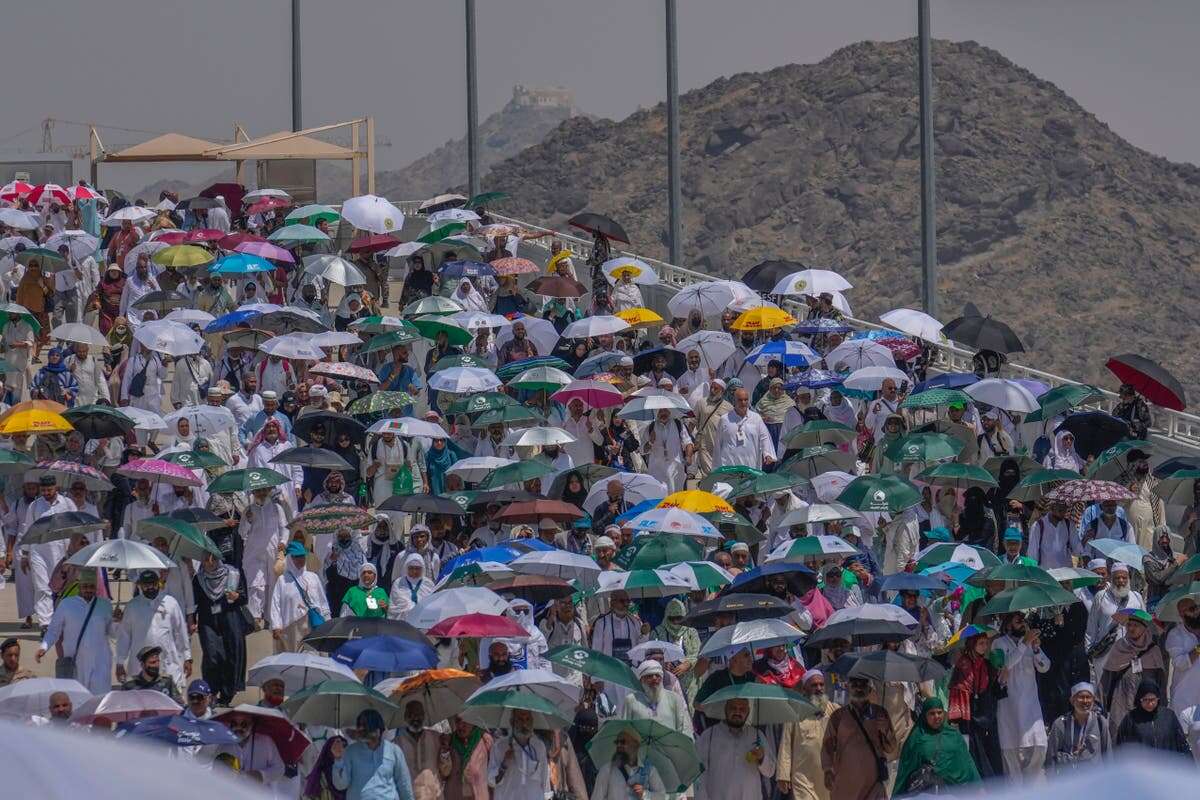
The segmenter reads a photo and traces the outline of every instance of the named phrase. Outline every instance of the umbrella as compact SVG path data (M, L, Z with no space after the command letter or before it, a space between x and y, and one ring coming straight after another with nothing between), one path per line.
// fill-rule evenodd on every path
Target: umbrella
M188 326L177 322L161 320L144 323L137 328L133 337L147 348L174 357L199 353L204 345L204 340Z
M834 271L821 269L806 269L790 273L779 279L767 294L776 295L805 295L816 296L822 293L841 292L854 287L840 275Z
M291 211L285 218L285 222L292 223L301 223L307 225L313 225L322 220L331 224L338 222L340 216L336 210L328 206L316 204L307 204Z
M619 280L627 275L631 278L631 283L639 285L654 285L658 283L658 276L647 263L639 259L631 257L617 257L604 262L600 267L610 284L616 284Z
M309 535L321 535L335 533L339 528L346 527L359 531L367 531L375 526L374 514L364 508L347 504L335 504L315 507L310 506L295 516L288 527L295 532L302 532Z
M487 369L468 367L458 367L438 371L429 377L429 387L434 390L458 394L470 394L492 390L500 387L501 383L494 373Z
M189 747L211 745L240 745L240 740L222 723L177 715L146 718L123 723L117 729L116 737L133 737L151 740L178 747Z
M579 298L589 290L582 284L576 280L559 275L551 275L537 278L526 287L529 292L540 296L562 298Z
M732 583L734 576L726 570L713 562L705 561L688 561L666 566L670 571L689 581L698 589L706 591L717 591Z
M161 537L167 541L168 549L167 556L172 559L183 558L202 560L208 553L222 558L222 553L215 543L198 527L188 522L166 516L158 515L138 521L134 526L131 537L152 542Z
M1021 413L1032 412L1040 408L1038 401L1027 388L1016 382L1004 379L988 378L966 387L965 392L977 401L1001 409Z
M480 687L480 679L473 674L456 669L431 669L399 681L388 687L387 695L398 706L405 709L410 702L421 702L426 714L426 724L435 724L458 714L464 706L466 699ZM383 682L377 688L383 693Z
M1169 622L1184 623L1182 616L1178 608L1179 603L1186 598L1194 603L1200 602L1200 582L1192 580L1174 588L1162 597L1155 608L1155 618L1161 622Z
M539 272L538 266L533 262L528 259L519 257L503 257L490 262L490 265L498 276L506 276L524 274L535 274Z
M617 414L621 418L634 421L649 422L657 418L660 411L666 411L674 418L692 416L692 410L683 397L674 393L655 389L653 394L632 397Z
M987 567L999 565L999 558L989 550L978 546L960 544L935 542L919 551L916 555L916 565L918 570L922 570L949 562L956 562L968 565L977 570Z
M186 467L193 470L228 466L227 462L210 452L192 451L179 451L175 452L162 454L162 459L171 463Z
M856 607L849 607L834 612L828 619L825 626L811 635L806 642L807 646L816 646L840 640L848 641L852 648L906 640L917 631L918 621L902 608L896 605L877 603L867 603Z
M518 708L532 712L534 728L540 730L553 730L569 727L573 718L573 712L566 710L574 706L558 705L541 697L521 691L513 690L506 691L491 689L474 694L466 703L459 717L477 726L491 729L511 727L511 713Z
M272 458L270 463L296 465L322 469L339 470L346 470L351 469L350 464L343 457L332 451L324 448L303 446L291 448Z
M516 463L515 460L495 457L469 457L458 461L448 470L448 474L458 475L464 482L475 483L485 478L492 472L501 467Z
M1161 480L1153 489L1154 494L1163 499L1165 504L1191 506L1194 501L1194 490L1196 479L1200 477L1200 469L1182 469Z
M733 507L724 499L712 493L701 490L684 490L666 496L659 505L660 508L678 508L696 513L710 513L716 511L734 511Z
M324 352L307 337L302 336L284 335L277 336L262 343L258 349L269 355L292 360L299 360L320 361L325 358Z
M563 579L539 575L515 575L498 578L487 585L489 589L506 597L511 596L521 598L536 606L542 606L551 601L570 597L577 592L577 588ZM551 549L543 552L557 552Z
M98 696L93 696L74 708L71 722L84 726L111 724L147 717L153 717L176 714L184 709L163 692L147 689L133 689L131 690L114 690Z
M402 672L433 668L437 663L437 652L428 644L415 642L410 639L382 635L353 640L341 645L332 655L333 660L354 669L388 672Z
M950 340L978 350L988 350L1004 354L1015 352L1025 352L1022 343L1013 331L1004 322L975 314L967 316L961 316L945 324L941 332Z
M330 237L318 229L309 225L299 224L291 224L277 229L268 236L269 241L302 244L329 241Z
M843 384L846 388L858 390L875 391L880 389L884 381L891 380L898 386L904 383L907 379L906 374L895 367L883 366L868 366L854 370L843 380Z
M529 633L518 623L510 617L479 613L472 613L444 619L428 630L428 636L433 639L481 638L509 638L525 640L529 639Z
M771 618L738 622L719 629L709 638L700 651L700 656L731 656L744 649L758 650L780 644L789 644L802 638L803 633L793 625L781 619Z
M959 404L965 405L973 400L966 392L955 389L943 388L932 388L915 394L911 394L902 401L899 408L929 408Z
M332 652L346 642L371 637L386 636L396 638L402 638L427 645L429 641L422 632L407 622L381 618L338 617L326 622L308 634L302 641L319 652Z
M942 593L949 591L950 587L945 580L932 576L908 572L899 572L894 574L878 576L878 586L880 591L907 592L920 592L924 591Z
M992 597L978 613L977 617L1007 614L1051 607L1068 605L1080 601L1074 594L1055 585L1032 583L1004 590Z
M848 678L865 678L883 683L899 682L908 683L918 683L938 680L946 673L945 668L931 659L885 650L864 654L848 654L840 659L829 670L841 674L846 674Z
M628 244L629 238L623 227L609 216L591 212L584 212L575 215L568 219L567 224L606 238Z
M439 592L428 596L407 613L407 619L417 628L427 630L445 619L471 613L502 615L508 608L508 603L493 591L483 587L460 587L451 592Z
M588 516L575 505L557 500L541 499L511 504L499 513L495 518L506 523L535 523L544 518L548 518L560 522L571 522Z
M928 462L954 458L964 449L964 443L952 435L942 433L916 433L896 440L885 451L885 455L890 459L897 462Z
M831 535L808 535L781 542L764 558L764 563L782 561L806 562L812 559L828 559L840 561L847 556L857 554L859 550L840 537Z
M204 265L214 261L214 256L210 251L202 247L188 244L179 244L166 247L155 252L151 258L154 263L165 267L188 268Z
M610 384L601 381L583 380L574 380L551 395L551 399L565 406L573 400L578 399L584 403L585 407L596 409L608 408L624 404L624 398L620 391Z
M698 310L703 318L711 318L719 315L738 299L758 297L753 291L739 282L718 280L700 282L681 288L668 300L668 310L674 317L687 318L692 310Z
M347 415L324 411L305 414L298 418L293 427L293 433L297 438L308 441L313 428L319 425L324 427L326 431L326 441L333 442L343 432L348 433L353 442L360 445L365 441L366 429L362 423Z
M599 574L596 595L613 593L619 591L624 592L632 598L645 598L664 597L686 593L693 588L687 580L676 574L660 569L641 569L625 572L608 571Z
M672 534L638 535L632 543L619 551L614 560L617 565L628 570L640 570L657 569L671 563L702 560L704 550L703 546L693 540L681 535Z
M1090 540L1087 544L1094 550L1100 553L1109 559L1127 564L1138 571L1142 571L1143 558L1150 552L1144 548L1134 543L1129 543L1119 539L1100 538Z
M210 437L237 427L237 422L232 412L224 407L205 404L183 406L164 417L164 422L171 428L175 428L180 419L188 419L192 435L200 437Z
M1103 391L1093 386L1085 384L1063 384L1042 394L1037 397L1039 408L1026 416L1023 422L1047 421L1075 407L1100 400L1104 397Z
M554 427L531 427L510 431L502 441L503 445L519 447L526 447L569 444L576 441L575 436L560 428Z
M659 507L645 512L627 522L625 526L633 529L636 534L645 532L664 533L706 538L720 538L718 529L698 513L675 507Z
M537 669L515 670L507 674L495 677L475 692L471 699L479 698L489 691L515 692L529 696L534 696L558 705L573 709L578 702L582 692L581 687L550 670L538 668Z
M797 448L822 447L828 445L838 445L848 443L855 440L857 433L847 426L827 420L821 419L807 422L803 426L793 429L785 434L784 443L786 448Z
M761 368L773 360L781 361L787 368L804 368L815 362L820 360L821 356L808 345L802 342L790 340L772 340L758 346L748 353L745 362ZM677 347L681 352L685 352L682 347Z
M453 499L436 495L426 494L413 494L409 495L392 495L379 505L378 509L382 511L390 511L439 515L463 516L466 512Z
M618 333L630 329L630 323L618 316L606 315L597 315L584 318L568 324L561 334L561 338L589 338Z
M741 278L741 282L753 290L764 293L769 293L784 278L788 275L803 270L804 266L800 263L784 260L766 260L749 269Z
M1020 585L1031 584L1057 585L1058 581L1047 571L1034 565L1001 563L1002 564L980 570L967 579L968 584L981 587L990 582L1001 582L1005 584L1005 588L1013 588Z
M841 503L834 502L832 503L815 503L788 512L777 524L777 528L789 528L793 526L827 522L831 521L855 519L861 516L859 512Z
M780 686L756 683L747 683L728 686L712 694L697 706L699 711L710 717L724 720L724 707L729 700L745 700L749 702L750 713L746 720L746 725L774 725L810 719L820 716L821 712L800 693Z
M857 510L895 514L919 503L921 498L920 492L908 481L896 475L866 475L854 479L837 497L837 501Z
M133 303L132 307L141 310L150 310L162 314L170 310L182 308L191 302L188 298L174 291L157 290L149 292ZM186 324L179 323L174 320L169 320L178 324Z
M1124 383L1133 386L1134 390L1156 405L1181 412L1187 406L1183 387L1173 375L1160 365L1144 357L1133 354L1122 354L1110 358L1106 363L1106 367Z
M790 604L772 595L748 593L740 593L726 595L702 602L693 607L685 618L685 623L696 628L711 628L719 617L730 615L739 621L748 620L786 617L795 611Z
M1135 499L1135 495L1127 488L1111 481L1095 480L1071 480L1065 482L1046 494L1046 499L1053 502L1076 503L1103 502L1110 499L1119 502Z
M529 480L550 474L553 470L550 466L541 461L528 460L530 461L521 461L499 468L486 478L479 482L479 488L484 489L498 488L512 484L521 484Z
M116 472L134 480L143 479L175 486L200 486L204 484L203 480L195 475L190 469L159 459L135 459L117 468Z
M0 224L4 225L10 228L22 230L36 230L40 225L39 215L32 212L23 212L13 208L0 208Z
M915 480L931 485L942 486L950 486L960 490L972 487L989 488L997 486L997 480L983 467L952 462L948 462L935 465L927 468L915 476Z
M469 331L473 334L482 329L502 328L511 325L511 321L504 316L476 311L459 311L448 315L447 321L461 328Z
M66 563L74 566L83 567L135 570L146 569L172 569L178 565L150 546L129 539L115 539L101 541L83 548L69 558Z
M852 371L872 366L895 368L895 358L888 348L873 340L850 340L844 342L825 355L825 363L837 372Z
M100 240L91 234L81 230L68 230L51 236L45 243L46 248L57 251L60 246L67 245L71 259L82 260L93 255L98 249Z
M729 594L744 593L761 594L770 591L771 578L782 575L790 590L795 596L800 596L816 586L817 580L815 572L802 564L787 562L773 562L761 565L751 570L740 573L725 591Z
M241 252L236 252L220 258L211 268L211 273L222 275L245 275L263 272L273 272L277 267L266 259L260 256Z
M739 315L730 326L731 330L744 331L759 331L774 330L794 324L798 321L789 314L781 309L764 306L760 306L746 311Z
M946 338L942 332L943 325L933 317L923 312L905 308L900 308L885 313L880 316L880 320L886 324L900 331L936 344L945 344Z
M580 672L607 684L621 686L640 692L642 688L640 681L628 664L621 660L597 651L576 645L567 644L556 647L545 654L545 659L552 663Z
M1061 567L1046 570L1047 574L1058 584L1066 583L1069 590L1073 590L1097 584L1101 580L1099 576L1089 570L1071 567Z
M741 497L771 495L798 487L806 488L810 485L806 479L798 475L781 473L777 473L748 477L735 484L732 491L727 495L727 500L735 500Z
M624 498L626 503L632 505L654 498L662 498L666 493L666 485L652 476L641 473L616 472L607 479L594 482L589 490L582 507L588 513L594 515L601 504L607 501L607 485L614 480L620 482L625 489Z
M350 198L343 203L341 209L342 218L356 228L378 234L385 234L402 229L404 222L404 214L396 207L384 198L369 194Z
M35 463L31 457L19 451L11 450L4 450L0 452L0 475L7 474L19 474L24 472ZM112 484L108 484L110 489ZM99 475L103 474L96 471Z
M1131 482L1134 476L1127 456L1124 462L1121 457L1125 456L1134 450L1139 450L1145 453L1153 450L1154 446L1151 442L1144 440L1123 440L1102 452L1086 470L1086 477L1094 479L1112 480L1124 483Z
M562 388L571 384L574 380L570 374L553 367L539 366L526 370L508 382L509 387L529 391L536 391L543 390L555 392Z
M291 264L295 264L295 258L288 250L265 241L250 241L240 243L234 248L235 252L244 253L275 261Z
M1069 481L1078 480L1083 476L1071 470L1061 469L1039 469L1024 476L1009 494L1009 498L1026 502L1032 502L1039 499L1047 493L1063 483Z
M90 513L75 511L69 511L46 515L39 518L29 526L22 537L22 542L30 544L42 543L69 539L78 534L101 530L105 525L105 521Z
M337 255L320 254L303 258L305 275L319 278L344 287L359 286L366 283L366 279L361 270L356 266Z
M608 764L614 762L617 740L628 730L639 742L639 756L656 771L668 793L685 792L695 781L703 770L692 738L650 719L628 720L609 719L605 722L587 744L587 749L593 764Z
M77 680L43 677L36 677L12 682L4 687L0 687L0 718L8 718L26 720L33 716L44 716L47 712L51 695L60 692L66 693L70 698L73 707L77 707L92 697L91 692Z
M227 471L211 481L207 487L210 494L228 494L278 486L290 482L291 478L270 468L262 467L258 468L236 469Z

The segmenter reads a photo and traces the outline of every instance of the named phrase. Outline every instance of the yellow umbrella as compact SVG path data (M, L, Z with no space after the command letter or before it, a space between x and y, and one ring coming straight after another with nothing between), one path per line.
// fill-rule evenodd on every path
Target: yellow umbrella
M571 252L565 249L563 249L549 259L547 266L547 271L553 273L556 269L559 263L570 258L571 258Z
M744 331L772 330L794 324L798 321L782 309L770 307L756 307L744 312L732 323L731 328L735 330Z
M18 403L12 406L0 416L0 423L21 412L33 410L45 411L60 414L67 410L66 406L51 400L35 399Z
M679 508L691 512L700 514L718 512L734 512L733 507L719 496L709 492L700 490L686 490L669 495L660 502L658 508Z
M617 312L615 315L629 324L634 327L651 325L664 322L663 318L655 312L649 309L642 307L637 307Z
M157 264L170 267L184 268L198 266L210 263L214 260L214 256L204 248L193 245L174 245L162 249L152 254L152 260Z
M0 422L0 434L12 435L17 434L67 432L73 430L73 426L63 417L55 412L38 409L30 409L17 412Z

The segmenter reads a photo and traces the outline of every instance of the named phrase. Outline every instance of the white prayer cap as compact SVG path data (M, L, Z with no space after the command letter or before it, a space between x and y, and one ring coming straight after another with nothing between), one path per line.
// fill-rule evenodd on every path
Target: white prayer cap
M279 398L276 391L270 390L266 390L260 393L263 400L275 400Z
M1087 569L1092 570L1099 568L1106 567L1107 563L1106 559L1102 558L1094 558L1087 563Z
M802 685L807 685L812 680L819 678L824 678L824 674L821 670L813 668L804 673Z
M609 548L615 549L615 543L609 536L599 536L594 543L594 549Z
M34 470L30 470L25 472L24 477L24 483L38 483L40 475Z
M1110 571L1112 574L1121 573L1129 574L1130 568L1128 564L1122 563L1118 563L1114 564Z
M1073 698L1078 694L1085 691L1095 696L1096 692L1095 686L1091 683L1086 681L1082 681L1072 686L1070 693L1070 697Z
M648 659L640 663L636 669L637 678L641 679L649 675L663 675L663 669L660 663L653 659Z
M668 377L663 377L657 382L658 387L671 387L675 384L672 379Z
M309 388L309 397L311 398L327 396L328 392L327 387L319 384Z
M633 367L633 358L627 355L621 357L618 363L619 366L624 367Z
M737 542L730 547L730 552L749 552L749 547L747 543L743 542Z

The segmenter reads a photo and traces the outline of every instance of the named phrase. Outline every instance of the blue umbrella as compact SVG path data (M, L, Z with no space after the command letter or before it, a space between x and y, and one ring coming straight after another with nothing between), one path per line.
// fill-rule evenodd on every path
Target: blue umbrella
M801 386L815 389L840 385L843 379L841 375L830 371L817 369L810 369L784 384L787 391L793 391Z
M945 592L949 590L946 582L934 577L916 573L902 572L889 575L880 576L879 583L880 589L886 591L922 591Z
M950 581L949 589L953 590L965 584L968 578L975 574L976 570L969 565L958 562L948 562L943 564L933 566L920 571L919 574L925 576L946 575Z
M352 668L391 673L429 669L437 666L437 654L433 647L395 636L374 636L346 642L331 655L333 659Z
M441 575L450 575L454 569L471 563L490 562L505 564L515 560L522 552L512 547L496 545L467 551L441 564Z
M868 330L855 331L850 338L857 340L865 339L868 340L891 339L900 339L909 338L907 334L889 329L872 329Z
M488 264L482 262L466 260L444 262L440 269L442 279L467 277L471 278L487 276L494 278L497 274L495 269Z
M139 719L118 725L118 736L130 736L158 741L169 745L182 747L208 745L238 744L239 741L226 725L216 722L192 719L177 715L170 715Z
M574 376L580 379L608 371L625 357L625 354L617 352L602 352L584 360L574 372Z
M911 394L916 394L929 389L939 388L958 389L972 385L980 380L974 373L944 373L919 383L913 387Z
M546 552L560 549L536 539L508 539L499 541L495 545L516 550L520 554L537 551Z
M254 310L238 310L218 317L204 327L204 333L218 333L233 330L242 325L261 315L261 312Z
M794 328L794 331L801 334L817 334L848 333L854 330L852 327L840 321L831 319L804 320Z
M821 356L808 345L802 342L786 340L774 340L763 344L753 349L746 358L746 362L761 367L771 360L779 360L787 367L807 367L812 363L820 360Z
M1136 544L1128 543L1123 540L1107 538L1098 538L1088 542L1089 546L1111 560L1127 564L1132 568L1142 572L1143 557L1150 552Z
M645 500L632 507L628 510L614 519L614 522L623 523L636 517L656 507L662 502L662 498L655 498Z
M262 257L246 253L233 253L218 260L211 268L211 273L222 274L246 274L275 271L276 266Z

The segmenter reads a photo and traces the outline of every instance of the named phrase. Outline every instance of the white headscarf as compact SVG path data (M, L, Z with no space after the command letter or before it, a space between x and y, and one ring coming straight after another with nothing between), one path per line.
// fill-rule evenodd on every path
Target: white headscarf
M1069 431L1060 431L1056 433L1052 451L1048 453L1044 462L1045 467L1051 469L1069 469L1081 473L1084 463L1078 456L1072 446L1068 447L1064 440L1068 435L1073 436Z
M488 312L487 302L481 293L476 290L470 279L465 277L461 279L452 296L454 300L463 306L466 311L473 311ZM466 287L468 291L464 294L461 290Z

